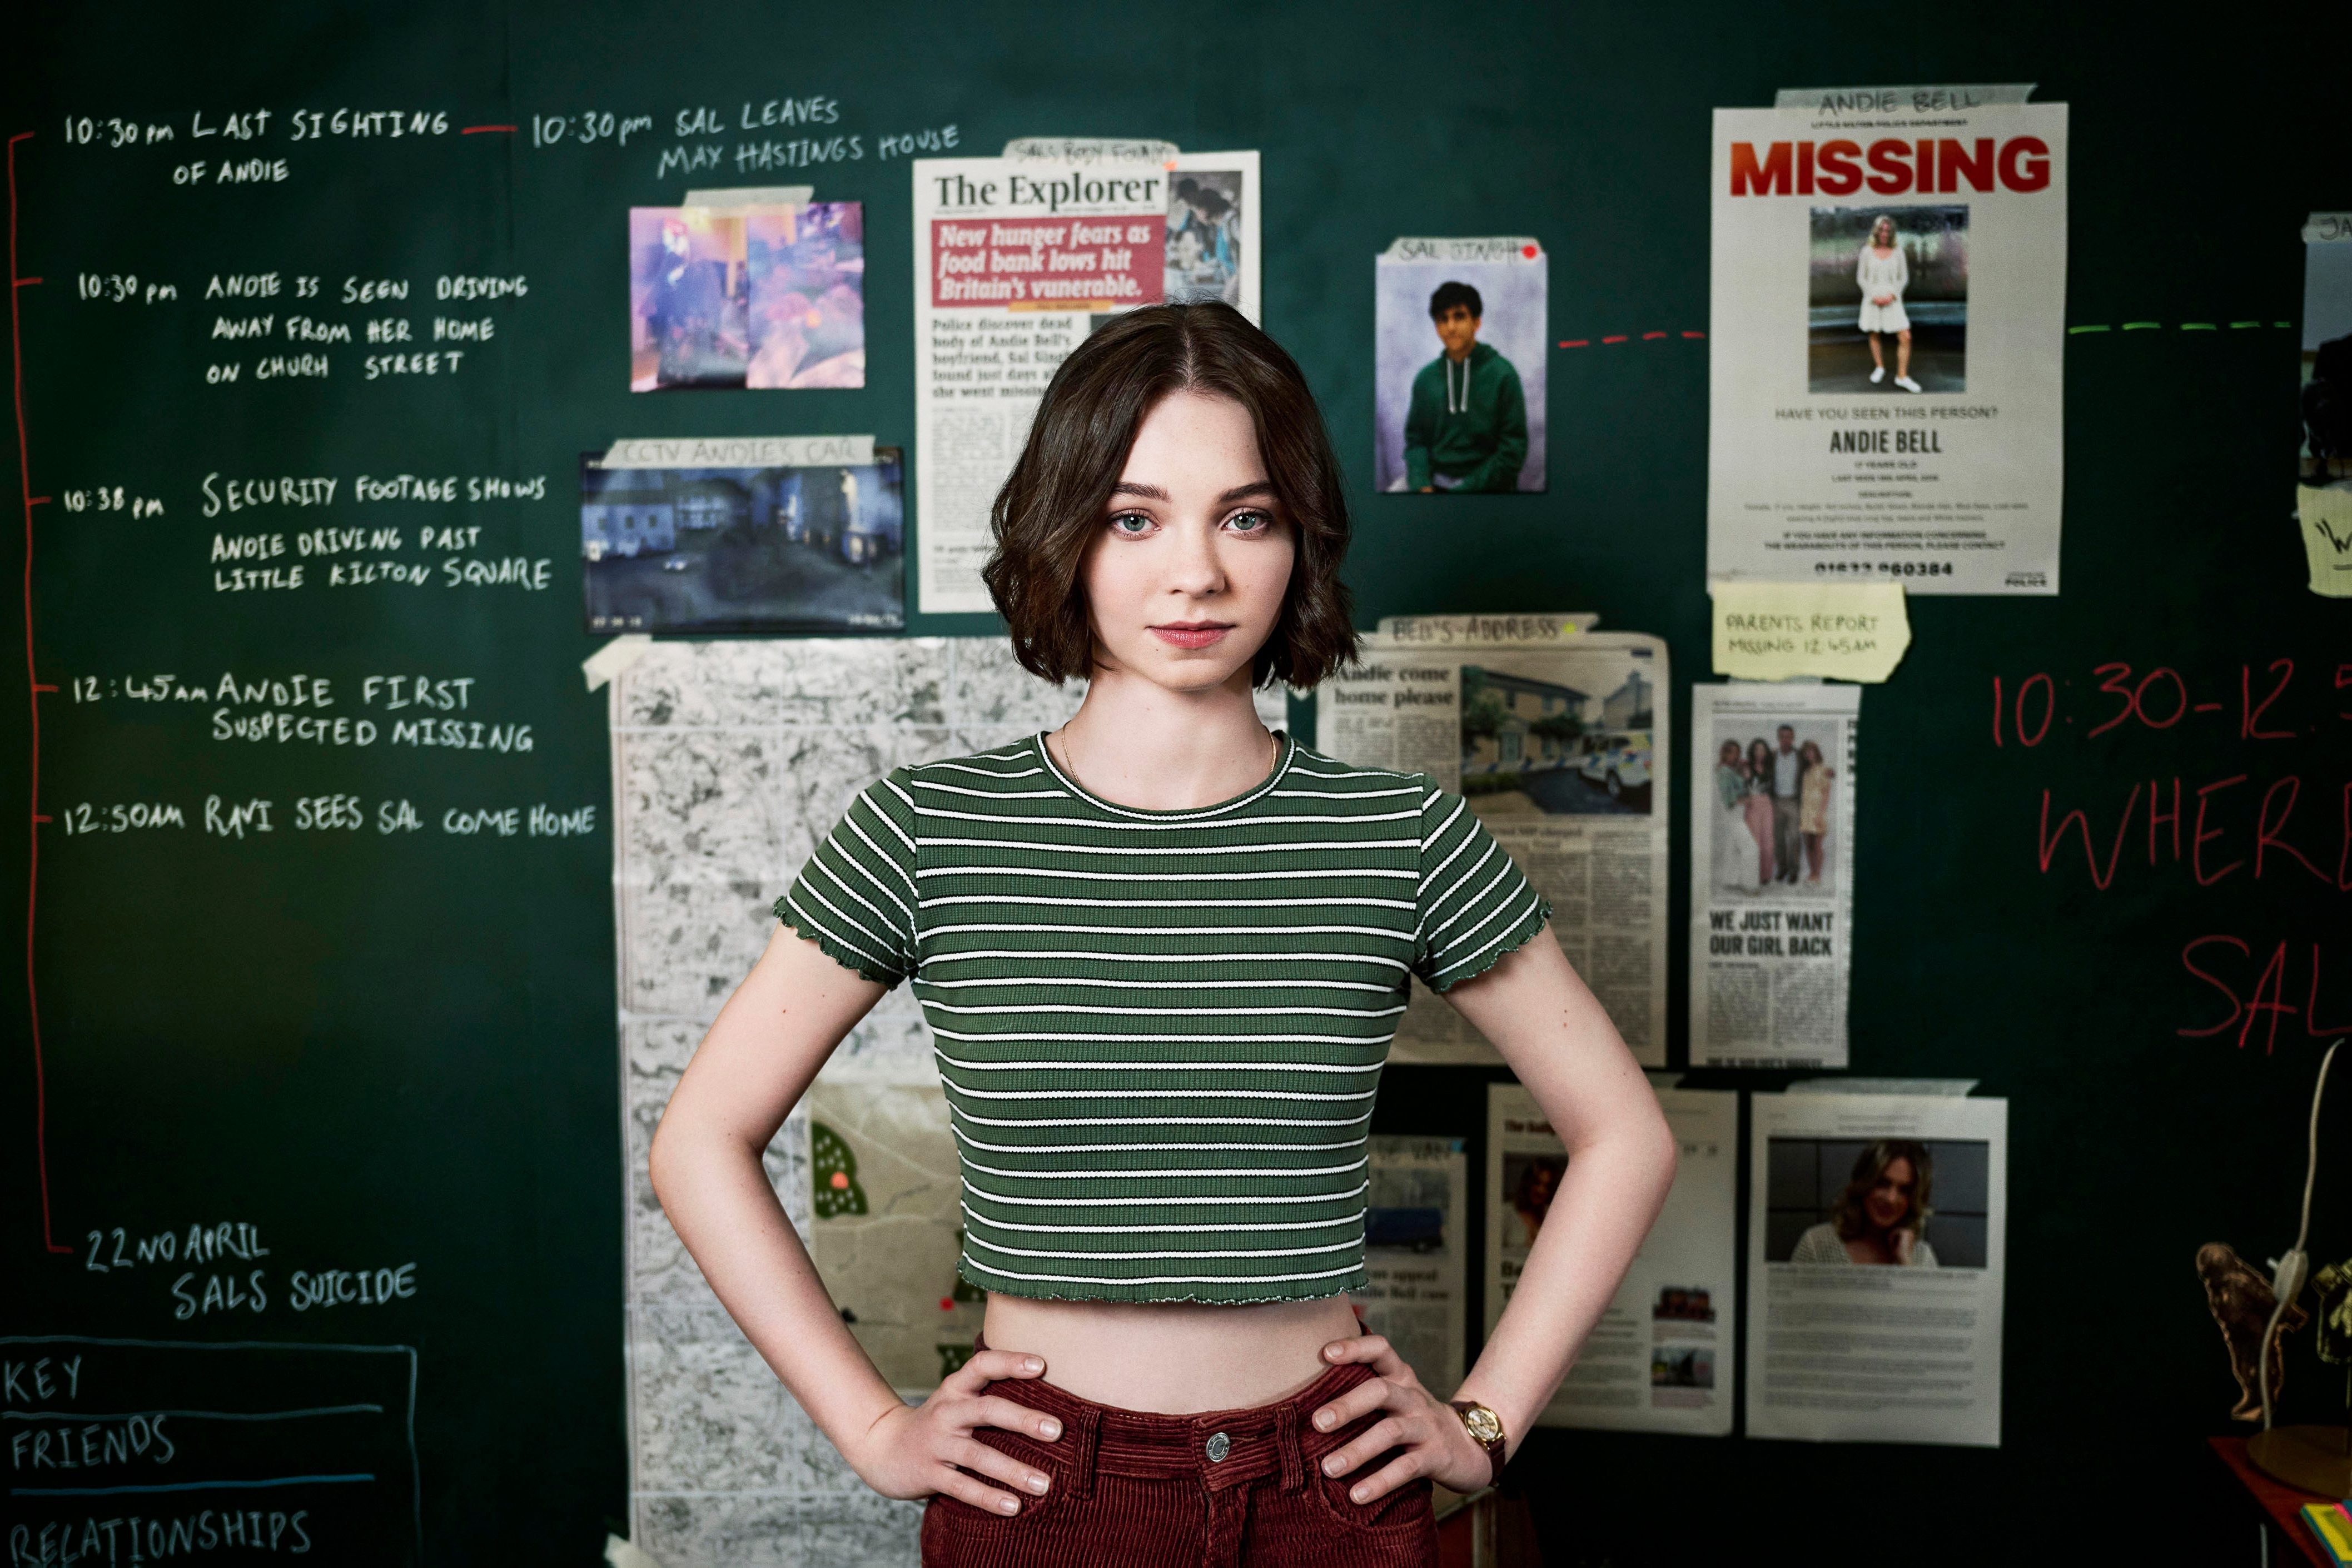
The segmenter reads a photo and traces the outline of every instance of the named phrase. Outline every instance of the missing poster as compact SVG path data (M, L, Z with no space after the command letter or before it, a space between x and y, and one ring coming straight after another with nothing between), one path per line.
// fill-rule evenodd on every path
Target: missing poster
M1046 382L1070 349L1120 311L1158 303L1219 299L1258 319L1260 186L1257 152L1181 153L1162 141L1014 143L1003 157L914 161L914 219L919 607L927 613L990 612L993 607L979 572L990 554L990 508L1024 444Z
M1738 1092L1670 1087L1653 1077L1654 1087L1678 1144L1679 1165L1665 1204L1613 1298L1539 1421L1548 1426L1725 1436L1731 1431L1737 1359L1733 1292L1737 1276ZM1486 1330L1491 1334L1513 1291L1568 1164L1564 1146L1531 1094L1518 1083L1489 1085Z
M1362 639L1360 659L1318 689L1318 749L1342 761L1427 775L1437 787L1459 793L1553 907L1549 931L1642 1063L1665 1062L1668 768L1667 650L1662 639L1629 632L1558 632L1543 641L1408 641L1374 634ZM1496 1052L1464 1019L1417 982L1391 1051L1397 1061L1496 1064Z
M2014 94L1899 89L1791 95L1789 108L1715 110L1713 141L1708 576L1765 580L1899 580L1915 593L2057 593L2061 503L2068 107L1980 99Z
M1368 1331L1384 1336L1432 1392L1448 1398L1464 1378L1466 1343L1467 1158L1462 1139L1382 1134L1369 1139L1369 1183L1364 1286L1349 1293Z
M1381 490L1410 494L1542 492L1546 486L1545 379L1548 358L1548 257L1534 239L1514 238L1398 238L1376 263L1376 477Z
M1851 960L1856 752L1861 687L1843 685L1701 683L1693 685L1691 825L1690 1060L1695 1067L1844 1067L1848 1059L1846 1019Z
M1939 1089L1925 1094L1809 1093L1755 1094L1752 1103L1747 1427L1748 1437L1999 1446L2000 1423L2007 1126L2005 1100L1955 1096Z

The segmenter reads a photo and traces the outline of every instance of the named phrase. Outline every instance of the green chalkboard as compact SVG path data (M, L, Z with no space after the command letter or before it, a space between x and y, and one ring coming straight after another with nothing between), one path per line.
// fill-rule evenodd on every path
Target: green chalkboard
M16 392L5 576L26 584L0 704L12 765L0 771L0 940L11 945L0 1023L0 1358L52 1391L0 1405L9 1439L39 1410L294 1412L270 1429L176 1416L180 1459L6 1470L12 1562L49 1525L214 1514L338 1562L584 1563L631 1519L620 1082L614 1039L611 784L603 698L583 688L578 455L619 436L857 433L914 449L908 146L991 152L1016 134L1129 135L1263 153L1265 324L1306 365L1360 495L1350 578L1362 623L1400 612L1584 610L1671 642L1678 725L1706 667L1706 495L1708 110L1817 82L2023 80L2073 109L2070 323L2160 325L2068 339L2063 595L1914 601L1915 647L1864 706L1852 1027L1857 1072L1975 1077L2012 1108L2004 1446L1973 1452L1538 1434L1515 1469L1553 1562L1675 1562L1722 1546L1790 1561L2114 1550L2119 1517L2184 1560L2250 1545L2204 1446L2236 1394L2189 1265L2210 1239L2260 1260L2288 1245L2318 1037L2352 1019L2346 821L2352 654L2342 609L2308 593L2292 519L2297 335L2181 324L2298 319L2305 212L2352 205L2328 70L2352 42L2341 10L2261 3L2220 13L2006 5L1915 16L1876 6L1197 5L1166 13L1066 5L253 5L209 13L140 1L21 22L5 72ZM865 204L868 372L863 390L633 396L626 389L625 208L674 203L690 184L801 183ZM1397 235L1531 235L1549 251L1553 335L1632 340L1550 361L1549 493L1423 499L1371 493L1371 257ZM1466 1136L1483 1169L1481 1075L1400 1069L1379 1126ZM323 582L348 554L325 529L399 529L420 578ZM837 106L822 133L741 130L738 106L819 96ZM2352 1172L2323 1167L2314 1250L2352 1252ZM2093 736L2156 669L2222 709L2168 726L2155 699ZM2298 1343L2289 1413L2324 1414L2334 1385ZM257 1491L89 1492L197 1474L271 1481ZM2059 722L2026 746L2011 699L2042 674ZM992 618L908 615L908 634L987 633ZM1683 930L1685 781L1675 779L1675 932ZM280 555L214 557L241 535L283 535ZM2081 808L2088 832L2043 855L2048 823ZM289 334L293 315L352 329L348 344ZM806 1536L724 1560L810 1561ZM719 166L686 172L661 154L708 141ZM479 299L439 279L527 280ZM436 344L437 318L495 328ZM260 342L220 324L272 316ZM680 135L707 106L726 130Z

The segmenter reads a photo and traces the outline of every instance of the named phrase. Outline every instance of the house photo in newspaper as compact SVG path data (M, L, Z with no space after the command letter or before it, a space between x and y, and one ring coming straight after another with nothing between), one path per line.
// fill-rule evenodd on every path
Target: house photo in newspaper
M1552 905L1551 932L1641 1063L1664 1064L1667 888L1668 668L1664 641L1638 633L1581 632L1541 642L1403 643L1376 634L1364 638L1360 661L1318 688L1318 750L1350 763L1427 775L1436 787L1458 792ZM1494 1049L1447 1005L1417 986L1391 1051L1397 1061L1495 1063Z

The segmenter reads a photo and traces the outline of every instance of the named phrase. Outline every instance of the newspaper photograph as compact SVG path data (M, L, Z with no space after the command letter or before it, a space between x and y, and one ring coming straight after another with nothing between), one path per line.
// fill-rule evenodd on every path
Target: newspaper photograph
M1362 639L1360 660L1318 687L1317 749L1346 762L1426 774L1440 788L1461 794L1553 908L1549 928L1571 964L1601 1002L1639 1062L1663 1067L1666 1044L1668 672L1664 641L1635 632L1577 632L1539 642L1455 640L1435 645L1372 634ZM1391 1059L1423 1063L1499 1064L1499 1056L1454 1009L1416 984Z
M1653 1075L1653 1085L1678 1144L1679 1166L1665 1204L1612 1300L1541 1418L1540 1425L1710 1436L1730 1434L1737 1375L1734 1304L1737 1255L1738 1092L1685 1090ZM1506 1306L1568 1163L1564 1146L1532 1095L1517 1082L1496 1082L1488 1090L1486 1329L1491 1334Z
M2056 594L2061 517L2068 106L1916 98L1906 89L1796 95L1789 108L1716 110L1713 130L1708 576L1780 581L1892 579L1916 593Z
M913 165L919 609L928 613L986 612L993 608L979 573L988 556L990 507L1025 441L1039 398L1062 358L1117 312L1167 301L1223 300L1258 319L1260 179L1256 152L1181 154L1163 142L1018 144L1005 157L916 160Z
M1465 1375L1467 1158L1463 1139L1381 1134L1369 1139L1369 1184L1364 1285L1349 1296L1368 1331L1387 1338L1425 1386L1441 1398L1449 1398Z
M1690 1062L1695 1067L1843 1067L1846 1063L1856 753L1861 686L1826 684L1696 683L1693 687L1691 767Z
M1755 1437L2000 1446L2006 1193L2007 1101L1931 1092L1870 1094L1818 1092L1754 1095L1752 1103L1747 1435Z

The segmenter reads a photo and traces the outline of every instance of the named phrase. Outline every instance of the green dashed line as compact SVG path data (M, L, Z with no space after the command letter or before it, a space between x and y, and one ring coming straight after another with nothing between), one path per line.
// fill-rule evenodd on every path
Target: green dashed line
M2290 322L2282 320L2273 322L2273 326L2276 329L2291 329L2293 324Z
M2259 329L2261 325L2260 320L2243 320L2242 321L2232 321L2228 324L2231 329Z
M2186 331L2192 330L2217 330L2215 323L2200 322L2183 322L2179 329Z
M2160 329L2162 323L2155 321L2134 321L2123 323L2122 329L2126 331L2143 329Z
M2068 331L2070 335L2088 333L2102 333L2113 330L2110 326L2103 324L2097 325L2083 325L2069 327Z

